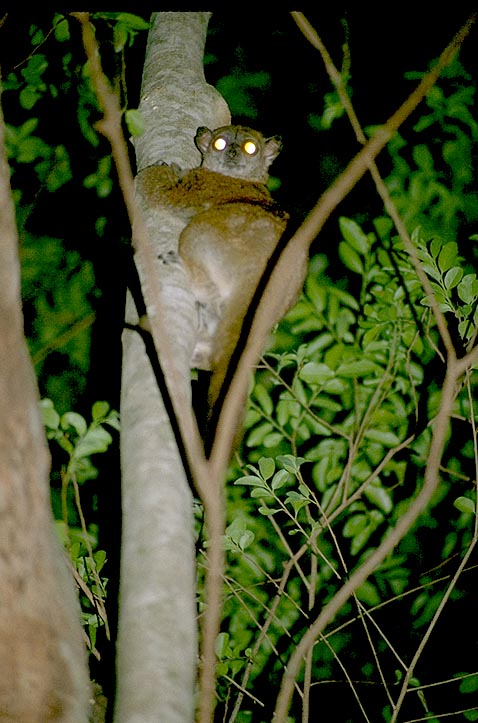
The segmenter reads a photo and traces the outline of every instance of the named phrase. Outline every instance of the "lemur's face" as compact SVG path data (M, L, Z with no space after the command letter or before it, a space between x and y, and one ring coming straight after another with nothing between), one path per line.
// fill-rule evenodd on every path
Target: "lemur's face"
M268 169L270 165L280 152L282 145L280 137L276 136L267 139L259 132L247 127L246 126L225 126L212 131L204 127L199 128L195 140L196 144L202 155L202 167L228 176L266 183L268 176Z

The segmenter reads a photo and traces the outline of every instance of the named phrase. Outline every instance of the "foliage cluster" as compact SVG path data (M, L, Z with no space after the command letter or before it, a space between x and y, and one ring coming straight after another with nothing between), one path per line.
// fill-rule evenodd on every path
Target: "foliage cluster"
M83 622L87 647L99 660L100 654L96 648L97 628L106 627L106 637L110 637L107 613L105 607L107 578L100 574L106 561L106 551L98 548L98 525L87 523L82 507L80 490L87 482L97 479L98 471L91 460L92 455L105 454L114 439L106 427L119 431L119 417L117 412L110 409L108 402L96 402L92 408L90 425L80 413L71 411L60 415L50 399L44 398L41 403L43 419L49 440L66 454L66 460L61 464L58 489L52 479L52 502L57 518L57 531L71 558L76 582L79 588Z
M117 208L118 198L113 198L114 182L110 152L104 145L95 127L99 114L96 97L91 87L90 72L79 37L79 25L69 17L56 13L50 18L26 26L25 56L13 69L5 63L2 81L2 97L7 129L7 152L11 168L21 245L22 285L28 338L42 393L53 398L61 411L69 410L84 396L91 359L91 341L97 306L103 291L99 286L94 262L102 258L113 222L113 209ZM149 23L140 17L129 13L98 13L95 17L99 25L99 31L111 38L111 62L121 82L121 92L125 108L125 127L131 133L141 132L136 110L128 108L124 69L126 52L139 32L147 30ZM69 205L71 195L78 227L77 231L71 217L63 218L61 207L65 200ZM70 125L61 122L66 108L78 122ZM51 232L56 227L66 235L61 237ZM87 209L80 219L81 206Z
M337 248L347 282L329 278L326 254L313 257L303 296L280 327L274 349L263 358L250 403L242 462L230 479L225 618L218 648L223 719L245 723L270 720L275 687L295 643L352 571L375 549L421 489L446 363L430 305L413 264L387 216L371 217L361 212L361 223L346 217L338 218ZM466 377L457 393L439 492L414 529L344 607L305 665L297 706L334 710L334 719L391 720L392 705L419 640L436 623L447 642L466 639L472 602L473 565L455 581L454 573L462 556L476 544L476 483L478 456L476 441L477 372ZM476 93L458 60L427 100L427 111L412 128L390 144L392 170L387 183L395 203L407 223L418 256L457 348L463 351L476 341L478 314L478 282L474 269L476 236L466 237L478 215L473 170L478 127L471 111ZM471 649L456 648L438 657L445 644L432 636L408 685L403 715L437 721L439 713L462 710L462 720L476 720L478 711L470 693L477 693L478 677ZM455 681L447 700L436 682Z
M403 245L386 215L373 216L358 202L354 211L335 220L334 239L340 264L331 266L328 253L315 255L301 300L276 331L274 346L261 362L249 407L242 453L231 469L228 490L226 598L222 631L217 641L219 716L232 723L269 722L282 673L294 646L350 573L374 550L420 490L445 368L444 354L428 299ZM29 30L30 53L3 78L9 151L21 239L23 290L28 336L43 392L50 397L41 403L55 463L51 492L60 535L69 551L81 594L88 647L98 658L97 631L108 624L105 605L108 570L105 551L98 548L98 528L90 519L102 487L90 455L104 454L113 441L106 427L118 429L118 416L105 401L93 404L90 422L73 410L88 384L92 324L99 295L95 266L82 243L32 230L30 220L47 195L57 197L77 180L93 206L89 227L100 242L108 231L106 203L113 193L112 162L94 127L98 112L84 59L74 54L70 21L56 13L52 29L33 23ZM449 711L462 720L477 720L478 672L469 641L475 604L476 572L471 564L456 578L459 561L477 543L476 490L478 455L476 439L477 371L465 377L456 397L438 495L410 534L342 609L305 664L292 715L300 721L300 709L334 710L334 720L391 720L391 707L420 641L431 633L409 685L402 718L436 720ZM389 191L413 238L415 249L458 350L476 342L478 295L476 236L470 231L478 218L476 179L477 124L473 112L476 94L468 72L457 61L427 98L427 111L390 143ZM140 132L138 117L128 106L125 79L125 53L147 22L129 13L102 13L96 21L111 42L113 71L119 76L129 132ZM259 116L258 101L272 84L268 70L240 72L233 70L218 83L234 114L252 122ZM324 96L324 113L307 118L312 133L333 133L342 109L335 92ZM62 123L44 124L60 103L75 108L79 136L62 136ZM85 511L79 494L96 485L90 510ZM72 148L79 145L85 158L80 168ZM199 554L200 572L207 549Z

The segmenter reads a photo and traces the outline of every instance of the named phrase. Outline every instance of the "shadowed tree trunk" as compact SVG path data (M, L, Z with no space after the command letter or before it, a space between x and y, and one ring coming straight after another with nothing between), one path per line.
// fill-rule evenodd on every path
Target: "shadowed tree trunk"
M24 335L20 287L20 271L15 216L9 181L9 172L4 149L5 128L0 110L0 650L0 720L6 723L43 723L50 721L69 723L85 723L88 719L89 690L85 648L81 634L79 607L66 560L55 535L49 495L50 460L44 429L41 422L37 386Z

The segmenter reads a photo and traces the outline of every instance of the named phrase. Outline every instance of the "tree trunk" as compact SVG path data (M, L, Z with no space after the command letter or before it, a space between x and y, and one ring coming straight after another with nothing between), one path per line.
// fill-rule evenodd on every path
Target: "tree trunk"
M124 348L121 409L122 423L121 451L123 520L118 647L118 689L115 716L116 723L137 722L191 723L194 717L194 696L197 656L197 633L192 498L174 436L141 338L136 331L126 328L123 340ZM229 112L221 96L205 82L203 68L203 53L209 15L205 13L158 13L153 18L147 47L140 107L147 129L135 142L138 170L159 161L174 162L184 168L194 167L201 160L193 141L198 126L217 127L230 122ZM159 281L161 299L157 300L146 282L153 269L139 269L150 320L159 315L168 332L168 358L174 360L174 391L190 405L190 361L196 333L196 311L182 266L170 260L176 258L179 235L184 225L169 213L146 209L139 198L139 204L154 252L154 275ZM130 296L127 301L126 321L134 324L138 319Z
M0 720L6 723L44 723L50 721L69 723L85 723L88 719L89 688L85 649L81 634L79 606L64 555L55 534L49 496L49 475L50 461L44 429L41 422L36 382L23 331L23 320L20 291L20 271L14 209L9 184L9 171L4 149L4 121L0 110L0 648Z

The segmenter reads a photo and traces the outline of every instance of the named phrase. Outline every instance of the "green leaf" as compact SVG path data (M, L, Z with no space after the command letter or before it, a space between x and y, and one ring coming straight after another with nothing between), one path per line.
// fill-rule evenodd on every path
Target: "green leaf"
M92 454L105 452L108 448L112 441L111 435L102 427L97 427L93 428L90 428L84 436L80 439L75 448L74 455L76 459L80 459L84 457L88 457Z
M69 427L73 427L79 436L83 436L86 432L88 427L87 423L83 416L75 412L71 411L62 415L61 420L61 427L65 430Z
M374 510L366 517L367 523L363 529L353 536L350 549L351 555L356 555L363 547L366 544L370 537L383 519L383 516L378 511Z
M289 491L286 496L286 502L292 505L295 515L297 515L301 509L309 504L309 500L302 495L294 491Z
M272 424L268 422L266 422L254 428L248 436L247 439L247 445L250 447L254 447L259 445L263 443L268 434L274 431L274 428Z
M351 270L359 274L363 274L364 270L362 262L359 255L355 249L347 243L343 241L341 241L338 246L338 250L339 256L344 265Z
M92 409L92 419L96 421L103 418L108 414L110 407L107 401L98 401L93 404Z
M252 475L248 475L239 478L233 483L236 485L241 485L258 487L265 488L264 481L260 477Z
M263 442L263 446L267 449L271 449L271 448L275 447L282 442L283 438L283 434L280 432L274 432L267 435Z
M365 437L371 441L378 442L382 444L387 447L391 448L396 446L400 443L400 439L392 432L380 429L368 429L365 433Z
M260 508L259 506L259 513L262 515L267 516L271 516L275 514L281 510L277 509L269 508L265 506L261 506Z
M133 137L137 137L143 134L145 129L145 124L144 119L141 113L138 109L130 109L125 112L125 120L128 130Z
M99 573L103 567L106 561L107 555L106 556L106 551L101 549L96 551L93 555L97 572Z
M473 515L475 512L475 506L472 500L463 496L459 496L454 502L454 507L460 511L460 512Z
M475 674L463 679L460 684L460 693L473 693L478 691L478 674Z
M54 407L53 402L49 399L41 399L40 405L40 409L42 416L43 424L50 429L57 430L59 426L60 422L60 416Z
M373 220L373 224L375 229L377 233L381 239L387 239L389 236L393 228L393 223L388 216L381 216Z
M23 141L19 146L16 159L20 163L30 163L39 158L48 158L50 151L49 147L39 138L32 136Z
M300 467L303 463L307 461L304 457L296 457L290 454L286 455L281 455L277 457L277 460L284 468L286 470L294 475L298 473Z
M34 106L41 96L39 92L35 88L31 86L27 86L21 90L19 97L20 105L26 110L31 110Z
M120 12L117 16L117 20L121 22L133 30L148 30L150 26L149 22L145 21L142 17L134 14L124 12Z
M230 108L232 115L243 115L252 119L257 117L257 108L254 102L251 91L255 89L264 90L270 85L270 73L266 71L252 72L243 72L239 74L234 73L224 76L217 81L216 86L217 90L222 94Z
M116 53L121 52L125 47L129 39L129 33L127 27L123 23L119 22L114 26L114 49Z
M111 410L111 411L108 415L104 420L103 424L107 424L117 431L120 431L120 424L119 413L115 410Z
M26 67L21 70L21 74L27 83L34 85L41 83L44 88L42 79L41 81L41 76L48 67L48 62L45 55L41 54L34 54L28 61Z
M256 487L250 491L250 497L255 498L266 500L274 500L275 498L274 494L265 485L262 487Z
M356 299L349 293L337 287L330 287L328 290L329 295L337 300L342 306L346 306L354 310L359 310L360 306Z
M467 340L466 338L467 341L470 337L474 330L474 329L473 325L470 325L469 321L470 320L466 319L459 323L458 328L459 333L462 338L465 338L465 333L467 336ZM476 325L478 326L478 321Z
M442 272L445 272L450 269L457 259L458 253L458 247L456 243L452 241L450 241L443 246L439 254L438 259L438 265Z
M417 144L413 149L413 156L414 160L418 167L425 171L429 173L433 173L434 167L433 157L429 149L426 145L422 144Z
M386 514L390 513L393 507L392 499L388 490L382 486L380 482L375 480L365 488L364 494L366 498L380 509Z
M254 396L257 400L262 409L268 416L272 415L274 407L273 402L269 394L263 385L258 383L254 388Z
M311 495L309 488L305 485L301 483L299 486L299 490L301 494L302 495L306 498L309 499Z
M97 616L96 615L92 617L93 622L89 623L88 626L88 634L91 642L91 646L93 650L95 647L97 634L98 620Z
M442 239L440 237L436 237L431 240L430 245L430 252L434 259L436 259L439 254L442 247L442 243L443 243Z
M447 289L450 290L458 285L463 276L463 270L459 267L451 267L446 273L444 277L444 284Z
M230 525L226 528L225 539L227 549L231 550L237 553L237 548L243 551L249 546L251 545L255 538L254 533L246 528L246 524L244 520L236 517Z
M381 601L381 599L376 586L370 582L371 581L366 580L356 589L355 593L359 600L363 603L371 607L378 605Z
M367 359L363 359L359 360L347 362L340 365L336 371L337 376L348 378L355 378L365 376L382 371L382 368L375 363Z
M249 530L245 530L242 534L237 541L239 548L243 551L253 543L255 536L253 532Z
M339 217L339 227L344 238L352 248L360 254L363 255L367 254L369 247L369 242L367 236L355 221L346 217Z
M229 647L230 639L229 633L224 632L220 632L217 637L215 644L215 649L216 655L221 661L226 655Z
M59 14L54 17L54 33L55 37L58 42L64 42L70 40L69 26L67 18L60 19L63 17Z
M38 45L43 42L44 42L45 38L45 36L42 30L35 25L32 25L30 28L31 41L32 45Z
M467 304L472 303L477 298L478 294L478 283L476 274L469 274L465 275L458 285L457 290L459 296L462 301Z
M348 538L353 537L357 535L363 531L367 526L368 522L366 514L356 514L348 518L343 528L343 533L344 537Z
M267 457L261 457L258 463L260 472L263 479L266 480L270 478L274 474L275 468L275 462L273 458Z
M313 362L307 362L300 371L299 377L307 383L309 384L322 385L331 380L335 375L334 371L327 365L323 363Z
M435 268L435 267L428 263L422 263L421 265L424 272L431 278L435 279L436 281L440 281L441 279L441 275L438 269Z
M271 483L271 487L274 491L279 489L285 484L291 480L291 474L285 470L279 470L274 476Z

